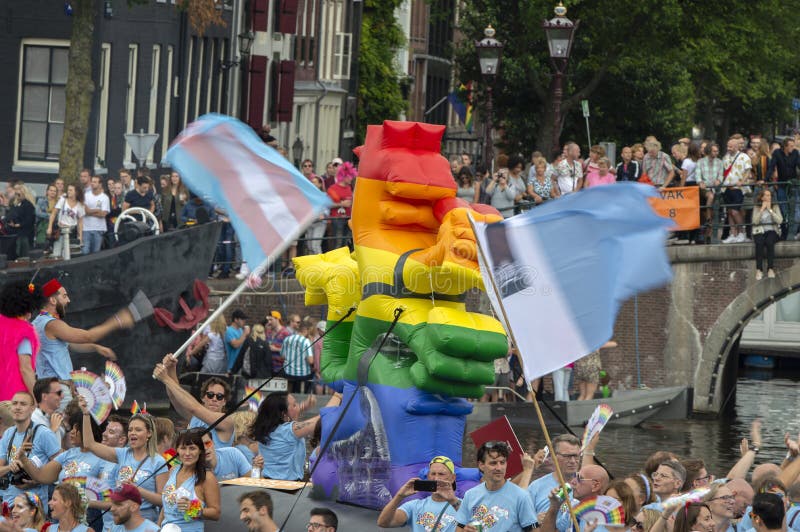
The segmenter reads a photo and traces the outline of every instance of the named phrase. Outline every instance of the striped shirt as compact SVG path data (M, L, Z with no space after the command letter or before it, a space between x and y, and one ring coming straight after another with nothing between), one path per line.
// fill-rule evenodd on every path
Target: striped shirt
M299 334L292 334L286 338L283 342L281 350L281 355L284 359L285 363L285 371L287 375L298 377L307 376L311 374L311 368L307 361L307 357L313 356L310 341L305 337Z

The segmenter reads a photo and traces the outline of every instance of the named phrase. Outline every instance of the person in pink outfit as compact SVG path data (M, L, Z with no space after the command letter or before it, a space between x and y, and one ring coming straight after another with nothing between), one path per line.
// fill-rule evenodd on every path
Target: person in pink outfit
M33 313L38 310L41 294L38 288L23 281L7 283L0 292L0 373L4 376L0 383L0 400L10 400L16 392L26 391L32 395L34 383L36 379L34 369L39 347L39 341L30 319Z
M611 184L616 182L616 178L610 171L610 160L606 157L600 157L597 162L597 172L587 174L586 179L586 188L595 186Z

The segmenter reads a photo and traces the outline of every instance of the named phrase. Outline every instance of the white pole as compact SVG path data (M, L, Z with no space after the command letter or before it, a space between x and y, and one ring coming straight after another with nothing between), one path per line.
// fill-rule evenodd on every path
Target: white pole
M206 320L172 355L176 360L202 332L206 325L210 324L230 306L247 287L247 279L244 279L237 287ZM251 275L263 275L271 264L286 251L291 243L299 239L314 220L305 224L297 226L287 238L260 264L252 271Z
M590 150L592 145L591 140L590 134L589 117L585 116L586 127L587 133L587 139L589 147Z

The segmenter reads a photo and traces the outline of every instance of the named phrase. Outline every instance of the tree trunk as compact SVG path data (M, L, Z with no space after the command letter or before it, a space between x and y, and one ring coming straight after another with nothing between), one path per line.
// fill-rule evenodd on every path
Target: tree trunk
M92 64L94 19L96 11L95 0L72 0L73 12L72 20L73 24L70 43L68 73L66 88L65 120L59 160L59 175L68 183L75 183L82 168L86 165L85 156L85 149L94 85L92 78Z

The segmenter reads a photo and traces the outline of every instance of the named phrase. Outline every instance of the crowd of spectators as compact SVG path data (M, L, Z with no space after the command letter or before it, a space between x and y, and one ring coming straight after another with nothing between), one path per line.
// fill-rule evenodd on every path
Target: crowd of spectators
M614 166L600 145L591 146L588 157L582 159L580 147L574 142L567 142L559 155L549 162L540 151L533 152L527 165L520 155L500 154L494 162L494 173L484 166L474 166L468 153L449 157L451 169L457 188L457 196L473 203L484 203L496 207L505 218L549 201L592 187L627 181L647 183L661 189L690 186L699 188L701 229L675 235L693 243L712 243L712 227L719 226L719 233L713 236L725 243L742 243L757 239L765 257L770 255L771 238L753 238L766 231L756 228L762 224L775 231L778 240L800 239L800 182L798 176L800 153L796 148L797 138L789 136L771 144L759 135L734 134L727 140L723 154L718 144L709 140L680 139L670 146L669 155L659 140L651 136L642 142L620 148L619 160ZM775 214L761 208L757 218L755 209L762 191L768 191ZM712 207L716 198L720 200L720 212L724 219L714 223Z

